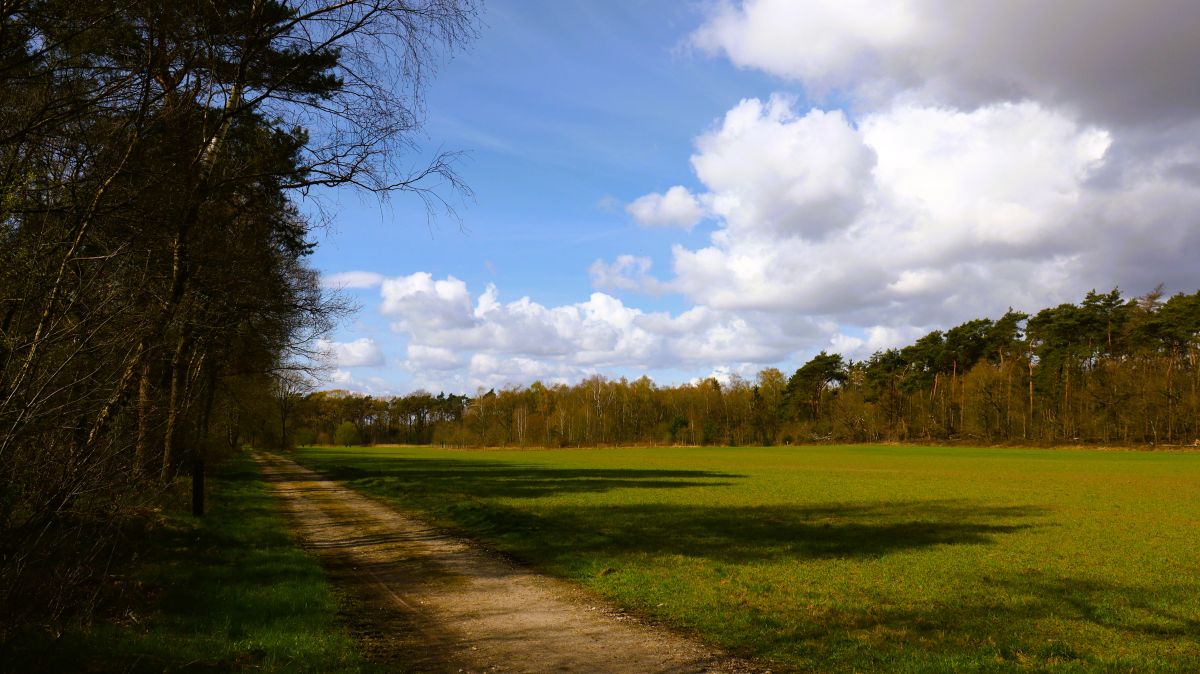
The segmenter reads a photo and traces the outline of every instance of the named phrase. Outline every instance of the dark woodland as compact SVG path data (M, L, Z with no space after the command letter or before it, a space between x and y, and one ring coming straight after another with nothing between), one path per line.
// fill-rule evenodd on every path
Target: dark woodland
M443 51L473 37L475 11L471 3L446 0L319 3L300 0L185 2L18 0L0 2L0 644L13 625L54 623L86 612L100 597L106 571L127 549L125 531L181 474L197 470L224 447L239 446L262 405L296 390L311 377L315 343L349 307L321 288L317 272L307 264L315 225L297 207L298 199L318 188L350 186L378 194L410 193L438 207L437 186L456 186L452 155L438 155L411 171L400 169L422 120L421 85Z

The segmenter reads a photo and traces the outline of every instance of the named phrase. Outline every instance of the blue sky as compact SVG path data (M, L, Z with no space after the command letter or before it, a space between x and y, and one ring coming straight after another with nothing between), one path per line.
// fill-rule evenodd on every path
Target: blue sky
M1172 290L1194 290L1200 283L1190 259L1200 250L1194 206L1200 203L1194 148L1197 106L1170 92L1189 83L1194 48L1180 24L1196 19L1186 2L1151 2L1132 15L1118 3L1064 3L1038 20L1079 34L1073 47L1087 58L1061 59L1062 33L1029 34L1025 3L958 3L945 12L931 3L829 3L758 0L729 4L638 2L490 2L483 11L478 40L442 65L426 91L425 147L467 151L459 169L475 198L456 203L458 215L428 221L420 200L401 194L385 203L345 190L321 195L332 226L319 234L313 265L362 306L328 341L334 368L329 384L383 395L421 388L471 393L477 388L647 373L664 384L713 374L751 377L764 366L792 369L822 348L857 358L962 320L1074 300L1093 286L1143 293L1163 281ZM1088 41L1099 26L1151 42L1131 67L1126 51ZM1107 59L1124 64L1128 82L1102 78ZM1155 50L1174 50L1170 69Z
M739 70L725 61L691 53L683 42L702 14L687 3L579 2L489 3L483 15L479 39L443 66L427 92L428 116L425 126L429 146L468 151L459 170L475 194L472 202L456 203L461 222L442 216L428 228L422 204L402 195L382 209L372 196L341 195L336 227L322 243L314 262L323 270L370 269L393 275L422 269L440 277L451 273L476 288L495 281L510 298L530 294L553 305L577 301L591 292L586 267L596 259L627 252L631 243L644 255L666 256L676 233L640 229L624 211L624 204L651 189L695 182L687 165L692 137L744 97L772 93L772 77ZM659 297L649 302L679 309L678 299Z

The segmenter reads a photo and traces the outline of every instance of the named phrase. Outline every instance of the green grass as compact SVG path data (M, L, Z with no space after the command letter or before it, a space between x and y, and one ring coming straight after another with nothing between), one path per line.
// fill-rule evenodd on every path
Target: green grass
M171 514L147 533L148 554L130 569L137 587L114 620L101 621L87 629L71 629L56 639L35 631L0 659L0 671L162 672L167 671L345 672L376 671L359 656L355 641L337 621L337 604L318 562L296 544L277 505L248 456L242 455L225 465L210 480L208 514L199 520L180 513Z
M788 669L828 671L1200 671L1200 454L885 446L819 446L771 448L682 448L519 451L456 451L420 448L305 449L296 458L367 493L392 500L554 574L572 579L626 607L744 654L769 659Z

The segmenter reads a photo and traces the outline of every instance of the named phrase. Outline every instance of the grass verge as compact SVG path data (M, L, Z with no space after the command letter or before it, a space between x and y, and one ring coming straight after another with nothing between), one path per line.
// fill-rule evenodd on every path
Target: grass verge
M250 457L242 453L217 469L210 479L208 514L201 520L179 512L166 512L144 531L143 555L131 566L123 599L105 620L56 635L34 630L13 641L7 653L0 653L0 670L16 672L51 671L92 672L214 672L223 671L288 672L370 672L379 670L362 658L355 640L338 620L338 602L317 560L299 547Z

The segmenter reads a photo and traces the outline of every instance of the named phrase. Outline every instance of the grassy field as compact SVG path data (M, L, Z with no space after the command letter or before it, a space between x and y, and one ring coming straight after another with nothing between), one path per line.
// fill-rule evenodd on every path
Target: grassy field
M766 448L680 448L512 451L455 451L423 448L305 449L297 459L355 487L417 511L550 572L576 581L628 608L697 634L740 653L769 659L788 669L835 671L1200 671L1200 454L882 446Z
M28 634L12 652L0 654L0 671L27 672L215 672L238 671L275 672L356 672L383 671L362 660L355 641L338 621L338 606L317 560L300 548L285 528L287 524L249 457L244 454L219 469L210 481L208 515L199 520L181 512L169 512L144 534L147 555L129 569L131 585L121 605L109 609L114 614L87 629L72 629L57 637L38 631Z

